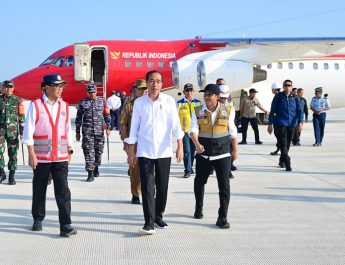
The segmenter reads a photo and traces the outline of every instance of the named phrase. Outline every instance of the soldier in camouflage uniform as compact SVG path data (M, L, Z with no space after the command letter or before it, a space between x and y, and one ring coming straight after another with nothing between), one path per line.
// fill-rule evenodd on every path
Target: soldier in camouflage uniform
M101 159L104 147L104 128L108 137L111 134L109 129L111 121L109 110L103 98L97 96L97 89L94 83L87 84L87 97L81 100L79 103L75 122L76 126L76 140L80 141L80 129L82 126L82 133L83 137L82 142L82 147L85 158L85 167L88 173L87 182L92 182L94 178L99 176L98 167L101 163Z
M15 172L17 168L17 150L19 146L18 135L23 136L24 120L25 122L24 107L21 98L13 94L14 86L14 82L8 80L3 82L3 95L0 96L0 183L7 178L4 169L5 163L4 158L5 146L5 142L7 142L8 154L9 157L8 168L10 172L9 175L9 185L15 185L16 183L14 176Z

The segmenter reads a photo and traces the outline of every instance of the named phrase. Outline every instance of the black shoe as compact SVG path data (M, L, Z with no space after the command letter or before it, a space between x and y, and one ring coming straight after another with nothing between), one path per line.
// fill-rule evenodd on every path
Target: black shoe
M194 218L197 219L203 219L203 211L199 209L196 209L194 214Z
M279 162L279 166L282 168L285 168L285 163L283 162Z
M248 143L246 141L242 141L237 144L244 145Z
M234 179L234 175L230 172L229 177L229 179Z
M226 218L218 218L216 224L219 228L225 229L229 229L230 227L230 225Z
M88 170L88 177L86 181L89 182L93 182L94 180L94 174L93 170Z
M189 178L190 177L190 173L185 173L183 177L184 178Z
M14 177L15 171L14 170L10 170L9 176L9 180L8 184L11 185L16 185L16 182Z
M156 233L156 232L153 227L149 226L145 226L138 231L139 235L151 235Z
M157 227L167 229L168 227L167 223L166 223L160 218L156 218L155 223Z
M286 166L286 171L292 171L292 170L291 166Z
M257 145L264 143L261 141L256 141L255 144L259 144Z
M65 225L62 227L60 227L60 236L63 237L69 237L69 236L77 234L77 230L70 225Z
M94 177L99 177L99 175L98 166L96 166L93 172L94 173Z
M231 171L236 171L237 169L237 167L233 165L231 165Z
M270 153L270 155L278 155L279 150L277 150L275 151Z
M0 170L0 182L1 184L3 180L6 180L6 174L3 168L1 169Z
M32 226L32 231L41 231L43 230L42 225L42 221L34 221L33 225Z
M131 203L134 204L140 204L140 198L136 196L133 195L132 198Z

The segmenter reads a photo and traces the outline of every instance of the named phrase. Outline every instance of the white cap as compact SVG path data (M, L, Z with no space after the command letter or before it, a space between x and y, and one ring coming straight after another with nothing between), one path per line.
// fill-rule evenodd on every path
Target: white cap
M271 87L272 91L274 89L280 89L281 87L280 85L279 87L277 83L273 83Z
M220 91L220 95L219 96L223 98L228 98L230 94L230 87L229 89L228 85L223 84L225 85L220 85L219 87Z

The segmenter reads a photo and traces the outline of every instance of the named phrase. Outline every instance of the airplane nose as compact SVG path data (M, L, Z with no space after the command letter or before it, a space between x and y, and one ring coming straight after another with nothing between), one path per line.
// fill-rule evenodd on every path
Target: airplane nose
M39 68L36 68L19 75L12 79L14 82L14 86L15 90L14 93L24 99L31 100L33 100L40 97L42 93L41 94L41 89L42 73Z

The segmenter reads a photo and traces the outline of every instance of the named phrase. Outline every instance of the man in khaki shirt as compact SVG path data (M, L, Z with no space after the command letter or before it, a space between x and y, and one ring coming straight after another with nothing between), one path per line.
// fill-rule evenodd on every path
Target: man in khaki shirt
M263 111L264 111L267 116L268 112L261 105L258 99L255 97L257 92L253 87L249 91L249 96L245 96L241 101L240 108L240 116L242 127L242 141L238 144L247 144L247 135L248 123L250 122L251 125L254 131L255 137L255 144L262 144L262 143L259 138L258 121L257 123L256 113L256 109L257 107Z
M133 98L129 100L124 104L123 109L121 113L120 120L121 139L123 142L125 138L129 137L130 127L132 117L133 107L135 99L147 93L147 88L146 81L142 79L137 79L133 88L134 94ZM132 199L131 202L133 204L140 204L140 198L139 198L141 191L141 184L139 170L139 166L137 162L134 167L130 166L129 171L131 186ZM124 142L124 150L128 155L128 144Z

